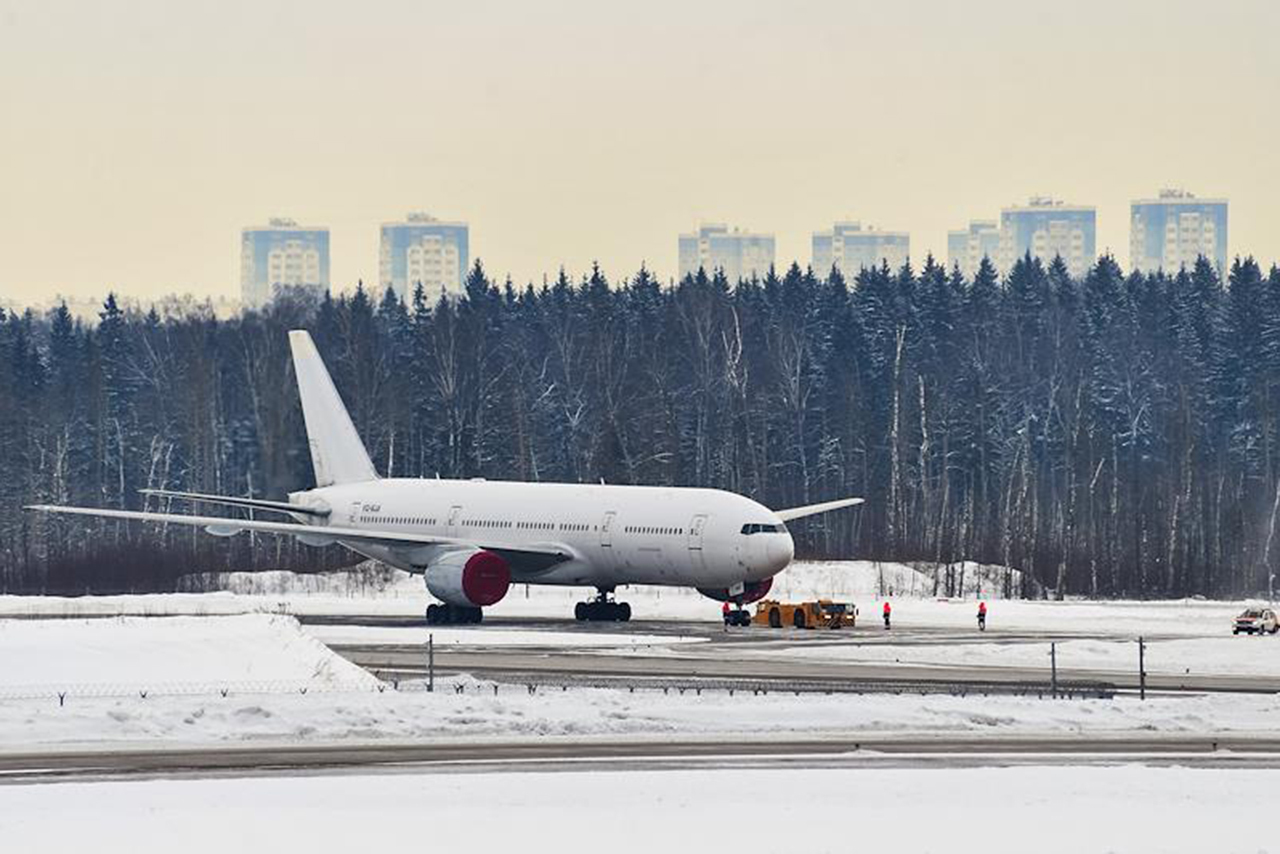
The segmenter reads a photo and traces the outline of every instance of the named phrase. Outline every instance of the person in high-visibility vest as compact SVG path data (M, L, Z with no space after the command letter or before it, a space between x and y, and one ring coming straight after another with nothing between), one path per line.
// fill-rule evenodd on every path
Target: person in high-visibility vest
M977 615L979 631L985 631L986 624L987 608L985 600L981 601L980 602Z
M722 616L725 627L730 624L731 609L730 604L727 600L723 603L722 610Z
M885 600L883 607L883 611L884 629L889 630L891 626L891 606L888 600Z

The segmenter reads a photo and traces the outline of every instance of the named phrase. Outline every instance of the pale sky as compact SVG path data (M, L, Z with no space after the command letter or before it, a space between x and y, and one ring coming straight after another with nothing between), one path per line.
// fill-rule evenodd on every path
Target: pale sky
M1128 203L1168 185L1230 199L1230 251L1280 261L1280 4L1272 0L1125 0L913 2L553 2L361 2L0 0L0 299L37 302L63 294L238 294L240 229L278 215L330 228L334 289L377 277L378 225L415 209L470 223L472 250L495 276L538 281L564 267L579 274L597 259L615 279L647 264L666 278L676 271L676 235L707 220L776 233L779 262L809 262L811 233L846 218L911 233L913 257L945 256L945 232L1039 193L1098 207L1100 245L1128 262Z

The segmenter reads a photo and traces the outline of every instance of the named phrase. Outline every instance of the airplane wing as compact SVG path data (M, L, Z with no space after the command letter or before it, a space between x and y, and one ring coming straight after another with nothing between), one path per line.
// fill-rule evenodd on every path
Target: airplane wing
M550 547L546 549L514 548L499 544L490 545L483 542L390 531L381 531L335 526L263 521L214 516L203 516L51 505L29 505L25 509L42 512L201 527L214 536L231 536L245 531L294 536L307 545L318 546L340 543L375 545L410 551L416 548L429 549L442 547L481 548L503 556L517 572L535 572L574 558L568 551Z
M178 491L155 489L139 489L140 494L165 498L175 498L195 502L216 504L275 512L294 513L317 517L330 515L330 510L285 502Z
M784 522L847 507L854 506L864 503L864 498L847 498L810 505L785 509L774 511L775 515Z

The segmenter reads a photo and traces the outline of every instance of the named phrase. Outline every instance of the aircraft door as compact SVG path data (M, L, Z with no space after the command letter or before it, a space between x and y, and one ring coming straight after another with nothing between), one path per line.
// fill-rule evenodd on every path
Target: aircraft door
M447 532L449 537L454 538L458 537L458 528L461 520L462 506L455 505L450 507L449 514L447 520Z
M351 503L349 513L349 519L348 521L351 526L356 526L358 522L361 513L362 505L362 501L355 501Z
M600 526L600 539L601 555L603 566L609 570L614 570L617 566L618 562L613 543L613 535L617 513L616 511L610 511L605 513Z
M691 566L696 570L705 568L703 541L705 527L708 516L704 514L694 515L690 523L688 535L688 549Z

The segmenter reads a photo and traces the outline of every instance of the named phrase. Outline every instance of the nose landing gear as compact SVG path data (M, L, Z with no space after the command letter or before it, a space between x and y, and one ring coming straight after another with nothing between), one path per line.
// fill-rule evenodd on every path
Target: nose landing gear
M628 603L615 601L609 598L609 594L613 592L613 588L598 588L598 593L595 599L578 603L575 607L575 620L580 621L628 622L631 616L631 609Z

